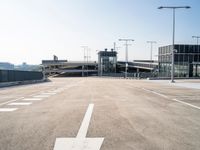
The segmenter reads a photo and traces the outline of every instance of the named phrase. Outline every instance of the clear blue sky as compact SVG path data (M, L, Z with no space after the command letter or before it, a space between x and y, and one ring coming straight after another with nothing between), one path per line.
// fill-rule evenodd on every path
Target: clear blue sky
M40 64L42 59L51 59L53 54L57 55L60 59L77 60L83 60L83 51L80 46L86 45L91 48L92 52L91 53L93 61L97 59L96 50L102 50L105 48L113 48L113 42L117 42L117 46L120 46L119 53L119 60L124 60L124 48L123 43L117 41L120 38L131 38L135 40L129 48L129 60L138 59L149 59L150 55L150 45L145 42L149 40L154 40L158 42L154 47L154 55L156 55L159 46L171 44L172 40L172 11L167 9L159 10L158 11L157 6L188 5L193 8L187 10L183 9L177 10L176 17L176 43L187 43L191 44L196 42L190 37L193 35L200 35L200 9L200 0L0 0L0 61L6 61L17 64L24 62L31 64Z

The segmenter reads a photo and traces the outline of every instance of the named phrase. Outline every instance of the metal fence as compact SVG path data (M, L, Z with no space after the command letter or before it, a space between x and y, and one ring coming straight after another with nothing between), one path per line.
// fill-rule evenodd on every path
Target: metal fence
M138 78L136 79L140 78L143 79L144 78L157 77L158 76L157 72L141 72L137 73L127 73L127 77L130 78ZM125 73L113 73L105 74L105 73L101 76L106 76L110 77L108 76L113 77L123 77L121 78L125 77Z
M42 72L32 71L25 71L9 70L0 70L0 82L9 82L20 81L35 80L39 80L43 79L43 74Z

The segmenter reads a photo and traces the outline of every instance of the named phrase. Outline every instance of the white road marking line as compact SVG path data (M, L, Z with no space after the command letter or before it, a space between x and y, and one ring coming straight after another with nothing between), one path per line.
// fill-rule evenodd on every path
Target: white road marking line
M186 102L181 101L176 99L171 99L173 100L180 103L187 105L200 110L200 107L196 106Z
M54 92L56 90L50 90L47 92Z
M162 94L154 91L143 88L142 89L144 90L155 94L170 100L178 102L191 107L195 108L200 110L200 107L196 106L186 102L184 102L180 100L175 99L171 99L165 95Z
M24 102L26 103L22 102L14 102L16 103L11 103L7 105L31 105L33 103L29 102Z
M18 95L1 95L0 99L1 98L2 99L7 99L12 98Z
M85 115L80 128L76 137L77 138L56 138L56 141L54 146L54 150L100 150L101 146L103 142L104 138L86 138L86 136L87 132L91 117L94 105L95 104L89 104L88 108Z
M54 92L61 92L62 90L60 88L59 90L55 90Z
M42 95L54 95L58 93L53 92L45 92L47 93L42 93Z
M56 93L56 91L54 90L50 91L47 91L47 93Z
M86 136L90 121L93 110L94 104L89 104L88 108L85 115L80 128L77 135L77 138L85 138Z
M57 138L56 141L54 148L54 150L100 150L101 146L103 142L104 138Z
M31 97L37 94L38 94L38 92L30 95L28 96ZM40 91L42 93L45 91Z
M17 110L19 108L0 108L0 112L11 112Z
M56 94L60 92L58 91L51 91L53 92L57 93Z
M149 90L145 88L141 88L144 90L155 94L165 98L169 98L167 96L160 93L156 92L152 90Z
M25 97L21 97L14 100L11 100L0 104L0 106L13 102L17 101L18 100L23 99Z
M25 98L21 100L30 101L35 101L44 100L41 98Z
M63 92L61 91L54 91L57 93Z
M67 89L71 88L75 86L78 86L74 84L74 85L64 87L53 90L48 91L51 92L61 92Z
M38 98L42 98L49 97L49 95L37 95L32 97Z

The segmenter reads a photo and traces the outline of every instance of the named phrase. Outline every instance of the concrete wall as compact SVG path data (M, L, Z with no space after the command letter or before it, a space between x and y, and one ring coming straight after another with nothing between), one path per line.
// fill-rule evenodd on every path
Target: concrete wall
M22 81L35 80L39 80L43 79L43 74L42 72L30 71L25 71L9 70L0 70L0 83L3 82L9 82Z

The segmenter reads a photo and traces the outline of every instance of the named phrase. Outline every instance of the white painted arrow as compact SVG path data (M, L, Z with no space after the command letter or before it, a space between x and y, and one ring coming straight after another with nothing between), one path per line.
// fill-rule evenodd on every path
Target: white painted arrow
M88 108L85 115L80 128L79 130L76 138L56 138L55 147L54 145L54 150L100 150L101 146L103 142L104 138L86 138L87 132L89 125L93 110L94 104L89 104Z

